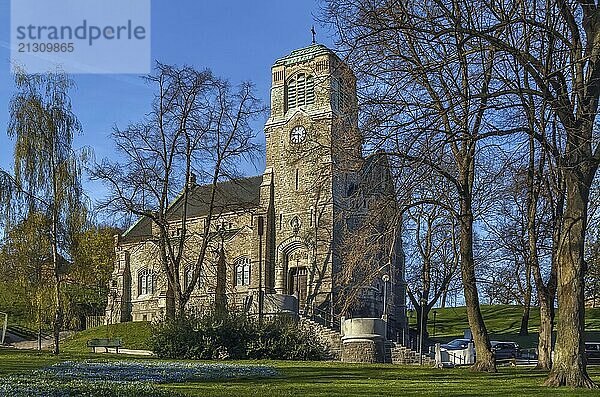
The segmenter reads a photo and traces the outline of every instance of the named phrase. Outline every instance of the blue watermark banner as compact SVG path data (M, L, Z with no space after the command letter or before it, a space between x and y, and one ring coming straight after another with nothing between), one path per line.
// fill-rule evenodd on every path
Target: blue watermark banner
M150 0L11 0L11 62L13 70L19 68L29 73L43 73L60 69L67 73L104 74L109 73L123 73L146 74L151 71L151 7Z

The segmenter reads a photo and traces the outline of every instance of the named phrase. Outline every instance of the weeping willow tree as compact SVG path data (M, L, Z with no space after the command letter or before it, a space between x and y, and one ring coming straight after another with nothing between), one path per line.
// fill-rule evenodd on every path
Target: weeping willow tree
M2 212L7 228L16 220L23 218L34 212L45 213L49 221L47 234L50 238L51 248L51 271L46 274L46 282L53 286L55 311L53 324L54 338L54 353L59 354L59 333L63 324L63 306L61 288L61 279L65 272L68 262L67 257L69 242L74 228L80 223L83 206L81 182L81 166L88 155L84 154L76 154L73 148L73 139L76 134L81 132L81 125L72 111L69 91L75 86L66 74L60 72L44 74L28 74L21 70L15 74L16 91L9 105L10 118L8 128L8 136L15 140L14 159L14 175L3 172L0 179L2 193L0 197L5 205Z

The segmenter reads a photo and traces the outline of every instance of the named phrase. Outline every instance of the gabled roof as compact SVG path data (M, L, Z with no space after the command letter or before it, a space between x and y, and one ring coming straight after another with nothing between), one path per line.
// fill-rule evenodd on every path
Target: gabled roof
M141 217L126 231L124 232L123 237L124 241L137 241L145 238L151 236L152 232L152 221L147 217Z
M254 176L247 178L237 179L219 183L216 185L214 205L213 206L213 215L218 216L225 213L248 210L258 207L260 195L260 188L262 181L262 176ZM201 217L207 215L210 208L210 202L212 190L211 185L197 185L192 190L188 199L187 208L187 218ZM123 237L124 241L133 241L142 239L151 236L152 232L152 221L146 217L142 217L128 230L124 233ZM181 194L170 206L168 210L168 219L175 221L181 219L183 215L183 197Z
M260 187L262 182L262 176L254 176L249 178L237 179L216 184L215 199L213 207L213 214L218 215L224 213L256 208L259 204ZM211 185L198 185L193 188L188 199L187 218L206 216L210 208L210 202L212 190ZM179 196L177 200L170 206L168 212L170 221L180 219L183 215L183 197Z

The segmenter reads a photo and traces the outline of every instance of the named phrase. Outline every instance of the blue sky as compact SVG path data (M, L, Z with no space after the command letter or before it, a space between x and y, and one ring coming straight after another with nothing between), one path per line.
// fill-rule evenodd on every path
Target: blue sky
M209 68L217 75L227 78L233 82L251 81L256 85L257 93L268 105L270 84L270 68L275 59L288 54L291 50L309 45L311 41L310 27L314 24L317 31L317 41L333 48L332 39L313 19L319 12L319 3L315 0L294 0L216 1L180 0L175 2L152 0L152 58L164 63L180 65L187 64L200 69ZM113 156L113 145L108 136L115 125L122 127L141 118L149 109L153 93L137 75L73 75L78 88L72 94L73 108L83 127L83 135L77 138L76 147L88 146L93 148L97 159ZM10 20L9 0L0 0L0 129L0 168L11 169L13 144L6 134L8 119L8 105L14 90L13 77L10 71L10 54L8 49ZM97 184L86 181L89 196L94 199L103 194L103 189ZM248 174L262 173L264 166L261 162L255 169L248 169ZM263 120L255 125L263 140L262 129Z

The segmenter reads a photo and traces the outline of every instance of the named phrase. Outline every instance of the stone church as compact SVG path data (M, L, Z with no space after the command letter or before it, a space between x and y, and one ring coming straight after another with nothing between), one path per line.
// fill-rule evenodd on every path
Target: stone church
M228 307L253 313L261 312L267 314L285 313L309 317L331 327L338 327L342 317L383 317L387 319L389 340L398 337L406 326L404 263L400 235L400 220L394 220L394 188L386 155L382 151L363 158L363 142L359 131L355 75L336 54L321 44L312 44L277 60L272 67L271 112L264 129L266 140L266 169L262 175L220 183L217 187L216 205L219 215L211 221L210 245L215 254L212 262L204 264L189 305L200 310L211 310L222 293ZM153 320L164 315L169 301L165 276L161 274L160 264L152 254L153 225L149 219L141 218L116 240L116 260L106 314L107 321L113 322ZM209 186L195 185L188 214L189 228L202 230L206 217ZM179 202L172 203L173 237L177 236L177 211ZM190 270L183 268L181 278L186 284L190 278ZM219 267L219 257L226 264Z

